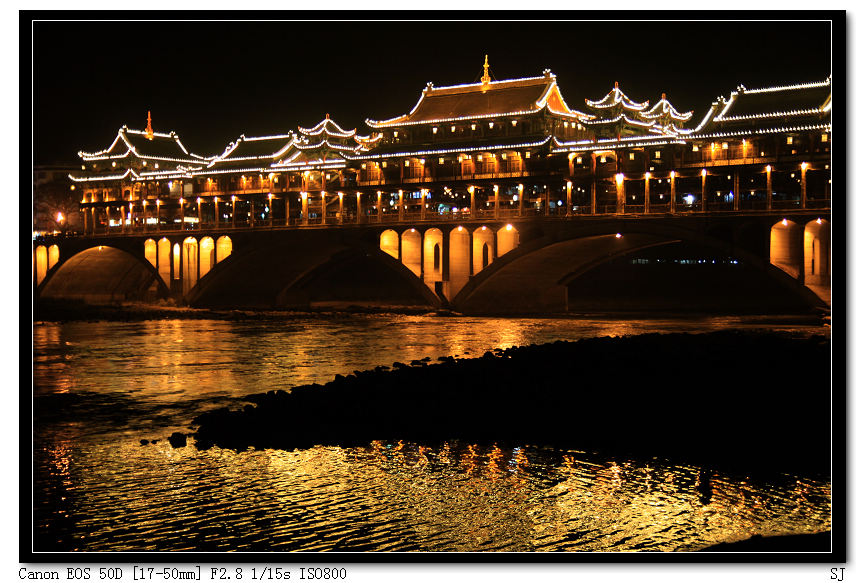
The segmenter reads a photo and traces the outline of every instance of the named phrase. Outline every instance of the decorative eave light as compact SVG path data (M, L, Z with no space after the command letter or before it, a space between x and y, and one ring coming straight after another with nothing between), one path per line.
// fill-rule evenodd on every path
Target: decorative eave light
M517 149L531 147L536 147L544 145L550 141L551 136L547 136L544 140L519 144L507 144L473 147L426 150L413 152L397 152L365 155L359 156L345 156L349 160L366 160L392 158L410 156L432 155L445 154L474 152L507 149Z
M784 86L773 87L757 89L745 89L744 86L740 86L743 93L748 94L796 90L820 87L828 87L831 83L831 76L824 81Z
M755 114L732 116L727 117L723 113L715 117L713 121L735 121L771 118L819 114L822 110L819 108L811 108L813 109L808 109L784 111Z

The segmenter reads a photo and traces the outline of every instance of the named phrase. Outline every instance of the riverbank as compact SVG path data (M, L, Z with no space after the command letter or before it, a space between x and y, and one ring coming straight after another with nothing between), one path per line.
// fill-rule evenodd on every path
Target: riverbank
M511 348L486 353L482 358L423 360L336 376L333 381L250 396L243 410L219 409L194 418L196 447L300 449L318 445L365 445L374 440L437 443L451 439L482 443L529 444L605 452L648 458L660 456L683 463L703 464L747 474L787 472L808 475L828 475L830 426L830 355L828 338L816 336L804 339L781 333L719 332L704 334L650 334L619 338L599 338Z

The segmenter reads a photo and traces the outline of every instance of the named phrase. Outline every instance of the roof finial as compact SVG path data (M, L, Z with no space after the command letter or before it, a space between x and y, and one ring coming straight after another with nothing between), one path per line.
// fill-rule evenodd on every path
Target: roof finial
M666 100L666 93L662 93L662 100Z
M329 113L326 113L326 118L324 119L330 119L329 117Z
M149 140L153 140L154 134L151 123L151 113L148 109L147 121L146 134L146 138Z
M614 84L614 85L617 90L619 86L618 81L615 81Z
M484 73L482 77L481 76L481 81L483 85L487 85L490 83L491 79L488 71L489 67L488 60L488 55L485 55L484 69Z

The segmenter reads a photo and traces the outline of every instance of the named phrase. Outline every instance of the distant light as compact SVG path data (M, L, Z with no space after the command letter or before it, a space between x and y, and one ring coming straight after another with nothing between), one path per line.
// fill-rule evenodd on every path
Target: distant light
M507 224L505 228L506 228L507 231L509 231L513 230L513 226L511 224ZM821 219L818 219L818 224L820 220Z
M706 169L702 169L701 172L701 176L706 177L707 175L707 171Z
M64 219L62 212L58 212L57 215L56 221L58 222L62 222Z
M822 224L822 220L821 218L817 218L816 222L818 223L816 224Z
M789 225L788 224L788 222L786 218L782 219L782 224L785 226Z
M624 174L622 173L616 173L615 178L617 185L621 186L623 184L624 180Z
M518 201L519 197L516 193L512 198L514 202Z
M695 201L695 199L694 195L690 194L683 196L683 201L688 205L692 205Z
M618 239L621 239L622 238L622 234L620 233L616 233L615 237Z

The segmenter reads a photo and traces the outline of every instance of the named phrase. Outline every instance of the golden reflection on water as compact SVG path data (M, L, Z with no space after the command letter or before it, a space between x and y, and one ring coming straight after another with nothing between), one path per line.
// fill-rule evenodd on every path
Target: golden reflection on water
M80 397L78 401L63 400L36 411L58 411L57 417L37 417L37 498L49 517L37 526L79 550L688 550L748 535L822 531L830 528L830 483L799 479L767 484L726 476L699 468L598 458L585 452L552 453L529 447L506 448L502 445L449 443L422 446L402 441L377 441L364 448L317 447L295 451L244 451L172 449L164 438L174 430L184 431L196 413L244 395L332 379L335 374L448 354L478 356L488 350L555 340L656 331L677 331L699 323L626 322L447 318L388 316L339 321L277 322L158 321L130 323L77 323L40 325L34 328L34 383L37 397ZM160 439L157 444L138 445L141 437Z

